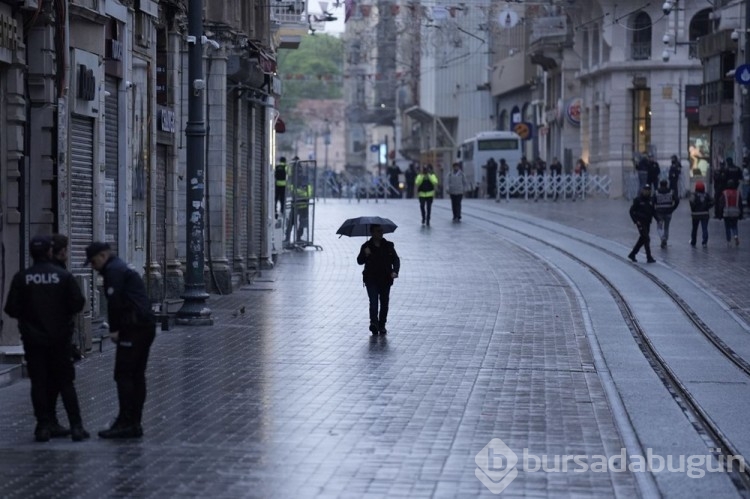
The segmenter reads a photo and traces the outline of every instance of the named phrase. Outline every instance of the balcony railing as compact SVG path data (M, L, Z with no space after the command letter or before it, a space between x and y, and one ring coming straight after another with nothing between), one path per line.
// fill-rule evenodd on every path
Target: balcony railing
M631 60L647 60L651 58L651 42L650 41L646 42L633 42L631 46Z
M281 0L279 1L274 1L271 10L271 19L283 24L307 24L305 2L300 0Z

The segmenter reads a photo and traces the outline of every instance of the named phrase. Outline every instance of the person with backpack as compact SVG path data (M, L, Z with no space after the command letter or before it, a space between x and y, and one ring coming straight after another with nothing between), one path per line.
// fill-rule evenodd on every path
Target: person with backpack
M655 216L657 223L657 232L661 241L661 249L666 248L669 235L669 228L673 212L674 212L679 204L679 199L676 190L671 190L668 180L662 179L659 183L659 187L654 195Z
M724 220L727 244L728 246L732 246L732 238L735 246L739 246L738 227L738 220L743 218L743 208L741 195L737 189L737 182L734 178L727 180L726 187L718 199L718 218Z
M430 227L431 208L438 182L438 178L434 173L431 164L424 167L422 172L416 176L415 183L417 189L423 226Z
M709 211L714 205L714 201L710 194L705 192L705 184L700 181L696 182L694 191L689 202L691 210L692 224L690 243L692 247L696 246L697 227L700 223L702 230L702 246L706 248L708 240L708 223L710 215Z

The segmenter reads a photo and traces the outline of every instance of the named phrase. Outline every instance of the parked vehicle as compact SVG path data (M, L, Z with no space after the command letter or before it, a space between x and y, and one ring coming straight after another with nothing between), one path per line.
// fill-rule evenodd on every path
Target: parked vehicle
M523 144L519 135L510 131L485 131L478 134L462 143L457 154L458 160L462 162L463 170L470 185L476 190L483 191L486 185L486 171L482 168L490 158L494 158L498 163L504 157L512 172L523 155Z

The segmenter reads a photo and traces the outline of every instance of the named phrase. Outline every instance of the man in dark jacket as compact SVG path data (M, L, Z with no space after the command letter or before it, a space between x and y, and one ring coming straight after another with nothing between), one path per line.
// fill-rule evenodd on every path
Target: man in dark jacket
M638 229L639 237L628 257L632 262L637 262L636 255L642 247L645 247L648 263L653 263L656 261L652 256L650 246L650 225L654 216L654 205L650 185L646 184L643 188L639 196L635 198L629 212L631 219Z
M690 245L696 247L697 227L701 224L702 232L702 246L706 248L708 240L708 223L710 215L709 211L714 205L714 201L710 195L705 192L705 186L703 182L699 181L695 183L695 191L692 195L689 202L691 210L692 226L691 232Z
M276 214L276 207L279 206L279 211L283 218L286 199L286 190L288 171L288 166L286 162L286 159L283 155L274 170L275 186L275 192L274 211ZM276 215L277 219L278 215Z
M36 236L31 239L29 249L34 262L32 266L16 274L12 281L4 310L9 316L18 320L31 386L31 395L36 421L35 440L46 443L51 437L71 435L73 441L80 441L90 437L83 427L77 395L74 386L75 372L70 354L71 334L70 323L74 315L83 309L85 299L73 275L51 261L52 257L52 240L46 236ZM52 401L56 399L57 393L61 394L71 427L70 431L60 426L53 435L53 410Z
M658 162L654 159L653 155L649 154L649 162L648 177L647 181L653 191L658 187L659 179L661 174L661 170Z
M406 195L407 199L414 199L415 180L418 173L416 167L414 163L411 163L405 173Z
M487 194L490 199L494 199L497 194L497 182L498 164L494 158L490 158L484 166L482 167L486 169L486 184Z
M146 380L145 376L149 351L155 336L155 326L156 322L144 284L139 274L128 266L124 261L112 254L110 247L107 243L95 242L86 248L87 262L103 276L103 288L107 297L110 337L117 345L114 373L117 388L119 404L119 414L110 428L99 433L100 438L138 438L143 435L142 414L146 396Z
M371 238L363 244L357 257L357 264L364 265L363 276L363 281L368 293L369 303L370 331L374 334L387 334L386 325L389 306L389 299L390 289L400 270L400 260L393 243L383 238L383 228L379 225L372 225L370 228ZM381 305L378 311L378 301Z

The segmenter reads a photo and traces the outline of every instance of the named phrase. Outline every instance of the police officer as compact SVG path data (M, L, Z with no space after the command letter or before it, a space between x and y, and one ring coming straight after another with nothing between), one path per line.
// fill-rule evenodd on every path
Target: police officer
M651 186L647 183L643 187L639 196L635 198L629 212L631 218L633 222L637 227L639 233L639 237L628 257L633 262L637 262L636 255L643 246L645 249L648 263L654 263L655 259L652 256L650 245L650 226L655 213L654 202L651 193Z
M285 202L288 168L286 161L286 158L282 156L274 171L275 181L275 198L274 211L276 210L276 206L280 204L280 208L279 212L283 215Z
M142 422L142 413L146 395L146 380L145 376L149 351L155 336L155 326L156 322L144 284L139 274L128 266L124 261L112 254L109 244L101 242L94 242L86 248L86 261L103 276L103 287L107 298L110 339L117 344L114 373L117 388L119 404L119 413L111 427L98 433L100 438L138 438L143 435Z
M29 249L34 262L28 269L18 272L13 278L4 310L10 317L17 318L31 383L31 396L36 420L35 439L40 442L46 442L52 437L71 435L73 441L82 441L90 436L83 427L78 400L74 385L75 372L70 353L71 333L70 324L74 315L83 309L85 299L73 275L51 261L52 257L52 240L46 236L36 236L31 239ZM61 395L71 427L69 431L61 427L64 431L52 427L54 407L50 402L56 399L57 393Z

